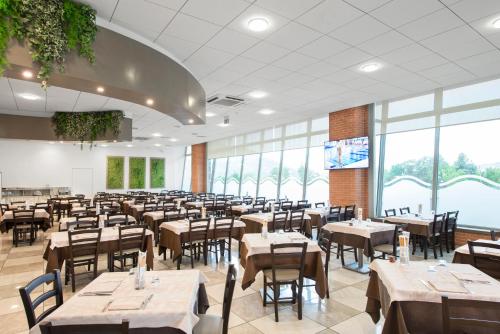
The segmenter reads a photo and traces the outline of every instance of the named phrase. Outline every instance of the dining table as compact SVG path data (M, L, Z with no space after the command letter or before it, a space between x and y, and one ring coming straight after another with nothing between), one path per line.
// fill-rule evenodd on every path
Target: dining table
M59 231L66 231L68 230L68 226L75 225L76 225L77 221L77 217L64 217L60 219L59 224ZM118 214L120 215L114 215L109 218L116 219L123 219L127 216L129 223L134 224L138 221L132 216L128 215L122 215ZM98 222L100 227L103 227L104 223L104 222L107 218L107 215L101 214L98 219L100 220ZM93 219L93 217L84 217L79 219L82 221Z
M382 334L404 334L443 333L441 296L446 296L452 299L477 300L482 301L500 302L500 282L468 264L461 264L430 261L412 261L408 264L402 264L398 261L394 262L378 259L370 263L371 272L366 294L367 298L366 311L371 317L374 323L378 323L382 314L385 319L382 330ZM463 308L457 316L463 315L468 318L478 318L498 321L498 312L471 308ZM462 328L454 328L456 332L473 333ZM480 328L473 332L477 334L484 333Z
M179 210L171 211L158 210L158 211L145 212L143 215L144 224L146 224L150 230L154 231L155 235L156 244L158 244L160 231L159 226L161 223L173 216L184 215L188 212L183 206ZM200 214L200 209L188 209L190 213Z
M420 236L423 244L424 254L424 258L427 259L428 257L428 239L432 234L433 216L429 215L425 215L409 213L404 215L384 217L383 219L384 223L395 224L403 226L403 230L410 232L411 236L412 235Z
M495 278L500 280L500 250L498 249L482 247L474 247L474 253L481 255L480 263L482 271ZM469 248L467 243L455 249L453 260L453 263L458 263L474 265L473 257L470 253ZM495 241L487 239L478 239L477 242L486 243L494 245L500 245L500 240Z
M327 224L328 222L328 217L330 208L328 207L320 207L318 208L305 208L305 214L307 214L311 219L310 218L311 224L310 222L311 229L314 228L321 229L321 227ZM309 235L312 236L312 230L311 230Z
M55 269L61 269L65 260L70 259L69 232L62 231L60 232L53 232L48 237L49 242L46 247L42 258L47 261L46 269L46 273L48 273ZM119 251L119 226L102 228L101 237L99 244L99 252L108 254ZM154 251L153 247L154 241L154 236L152 231L146 229L146 235L142 250L146 252L146 263L149 270L153 269ZM130 233L136 232L135 228L125 232Z
M355 248L357 253L357 261L344 265L344 268L365 274L370 272L368 265L364 263L364 256L373 257L373 247L382 244L393 244L395 225L369 221L354 220L349 221L329 223L322 227L323 229L333 234L333 242L341 245Z
M34 216L34 221L37 226L44 231L48 230L50 227L50 214L44 209L35 209ZM3 213L3 215L0 215L0 231L3 233L8 232L12 228L15 223L12 209Z
M189 222L186 220L176 220L162 223L160 226L160 239L158 247L158 253L166 258L166 251L171 250L171 257L177 264L177 268L179 271L182 260L183 250L182 248L183 244L189 242ZM246 225L245 223L239 220L234 220L231 236L240 243L245 233ZM214 219L210 219L210 222L207 239L210 240L223 237L226 237L225 232L219 229L215 229L215 223ZM217 222L223 224L230 222L230 219L222 219ZM195 241L203 241L202 239Z
M263 225L267 225L269 231L274 231L273 220L273 212L256 212L258 213L253 213L242 215L238 218L246 223L247 227L246 229L246 233L261 233ZM304 214L304 227L306 235L312 235L311 218L308 214Z
M52 326L65 325L108 324L120 324L125 318L129 323L129 333L170 334L192 333L199 320L199 314L204 314L209 307L209 303L205 285L208 281L204 274L198 270L184 270L182 271L151 271L145 272L145 285L143 289L135 289L135 276L126 272L104 273L90 283L63 303L59 308L45 318L42 322L50 322ZM29 330L29 334L40 334L39 324Z
M261 270L272 268L271 244L290 243L295 243L300 244L307 242L307 248L304 263L304 277L315 281L315 290L321 299L325 298L328 286L323 261L323 252L316 241L311 240L298 232L287 232L285 233L268 233L264 236L260 233L247 233L243 236L241 248L240 263L244 269L242 280L242 289L244 290L250 287L255 281L257 275Z

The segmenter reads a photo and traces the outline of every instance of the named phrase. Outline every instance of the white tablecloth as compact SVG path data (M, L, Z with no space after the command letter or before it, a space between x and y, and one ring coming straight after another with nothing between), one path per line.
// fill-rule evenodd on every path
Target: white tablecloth
M69 245L68 231L61 232L54 232L49 235L48 238L51 242L50 247L51 249L70 246ZM118 240L119 234L118 227L109 227L107 228L102 228L101 237L101 242L109 241L114 240ZM154 238L152 230L146 230L146 235L153 235L153 240ZM134 229L130 230L127 230L127 233L131 233L137 230ZM80 236L76 235L74 239L78 239L78 237L87 237L85 236Z
M49 219L50 217L49 213L44 209L35 209L35 219ZM13 218L13 213L10 209L9 211L5 211L3 216L0 216L0 221L7 220L12 220Z
M269 212L265 212L267 213L256 213L248 214L240 216L241 219L247 219L262 224L266 224L272 221L273 219L273 213ZM304 220L310 220L311 218L308 214L304 214ZM289 220L289 215L288 218Z
M167 229L179 235L182 233L188 232L189 230L189 223L184 220L179 220L175 221L165 222L160 225L160 228L165 229ZM245 223L239 220L234 220L233 228L246 227ZM228 223L230 222L230 219L224 219L218 221L219 224ZM213 218L210 222L209 230L210 229L214 229L215 224Z
M432 302L441 303L441 295L446 295L452 298L457 298L473 300L482 300L500 302L500 282L497 281L468 264L448 264L444 267L440 266L435 266L435 271L429 271L429 265L437 265L437 262L421 261L410 262L410 265L402 265L398 262L392 263L388 261L378 259L371 262L370 268L377 272L379 278L387 289L391 301L415 301ZM437 291L428 284L422 283L430 280L437 281L442 281L459 282L452 272L461 273L470 273L479 278L488 280L489 284L479 283L472 283L462 282L464 287L471 293L445 293Z
M68 223L76 222L76 217L63 217L59 222L59 230L64 231L62 230L67 230L68 226ZM99 215L99 221L102 222L107 219L107 215ZM131 222L135 223L136 221L134 217L130 215L128 215L128 219L130 223ZM111 217L112 218L123 218L126 216L124 215L116 215ZM81 218L80 221L85 221L85 218Z
M260 233L254 233L244 234L242 242L244 242L247 250L247 257L258 254L270 254L270 244L295 243L301 243L306 242L308 243L307 252L321 252L321 248L318 246L317 242L309 239L303 235L297 232L289 232L287 233L268 233L267 238L263 238ZM286 249L282 249L281 252L287 251Z
M329 213L329 208L325 207L321 208L307 208L305 209L305 213L309 215L320 215L320 217L324 217L328 215Z
M144 217L148 216L153 218L153 220L159 220L164 218L164 211L156 211L152 212L148 212L144 213ZM179 213L177 209L176 211L168 211L166 212L167 216L177 215ZM198 209L189 209L189 212L192 213L200 213L200 210ZM185 208L181 208L180 211L181 214L185 214L186 213L186 209Z
M496 249L489 249L491 248L486 249L485 247L476 247L478 246L474 247L474 251L475 253L491 255L500 256L500 250ZM455 253L456 252L464 254L470 254L468 244L465 244L455 249ZM500 240L498 241L487 240L483 239L475 240L478 242L488 243L500 245Z
M155 328L166 327L177 328L187 333L192 333L193 328L199 320L194 311L197 300L199 285L207 282L206 277L198 270L170 271L149 271L145 273L145 290L134 290L134 276L127 273L104 273L68 300L43 321L49 321L54 325L83 324L100 324L121 323L123 319L127 319L131 328ZM151 300L147 304L144 309L123 311L103 311L110 301L120 297L137 296L148 298L152 294ZM81 292L93 292L93 288L110 281L122 281L111 296L82 296ZM40 334L39 326L35 326L30 330L30 334ZM152 277L159 277L159 282L156 287L151 285Z
M423 216L417 217L413 214L407 214L409 215L398 216L384 217L384 221L386 221L399 224L411 224L428 226L429 225L433 222L433 218Z
M351 234L361 236L366 238L370 238L372 233L388 231L394 231L395 226L391 224L380 223L372 222L360 221L354 223L351 227L348 222L328 223L322 228L330 232L336 232L340 233Z

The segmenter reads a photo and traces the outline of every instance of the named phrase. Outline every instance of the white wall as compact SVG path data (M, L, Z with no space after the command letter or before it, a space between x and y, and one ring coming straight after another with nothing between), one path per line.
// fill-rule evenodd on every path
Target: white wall
M0 140L0 171L2 175L2 187L72 187L72 168L93 168L93 192L106 191L106 156L125 156L125 187L128 187L128 157L165 157L165 189L181 189L185 148L184 146L164 148L153 148L149 149L139 148L113 147L113 143L108 147L95 147L91 150L85 145L82 151L79 145L42 142L43 141L9 140ZM149 188L149 159L146 159L146 184Z

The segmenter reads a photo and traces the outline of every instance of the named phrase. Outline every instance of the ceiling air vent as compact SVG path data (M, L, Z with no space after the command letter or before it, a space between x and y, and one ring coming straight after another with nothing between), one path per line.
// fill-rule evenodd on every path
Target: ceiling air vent
M244 103L244 99L232 96L215 95L207 99L207 104L209 104L228 107L234 107Z

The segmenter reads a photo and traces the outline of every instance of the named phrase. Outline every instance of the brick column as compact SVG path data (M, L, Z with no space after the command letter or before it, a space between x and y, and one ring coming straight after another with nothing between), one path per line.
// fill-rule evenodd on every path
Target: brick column
M200 144L192 145L192 157L191 178L192 192L206 192L207 178L207 143L202 143Z
M365 216L369 211L368 189L369 181L369 169L351 169L329 170L329 199L332 204L344 206L346 205L355 204L357 208L362 207ZM368 105L337 111L329 114L329 140L337 140L357 137L368 136Z

